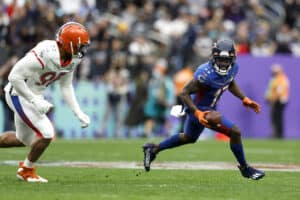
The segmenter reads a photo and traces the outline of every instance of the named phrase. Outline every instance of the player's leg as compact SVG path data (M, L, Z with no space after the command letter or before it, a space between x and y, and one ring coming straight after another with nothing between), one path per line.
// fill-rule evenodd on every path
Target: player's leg
M19 163L19 169L18 167L17 177L21 180L28 182L47 182L47 180L43 178L36 174L36 170L35 163L42 154L46 148L44 144L40 145L40 143L44 143L45 138L43 138L34 131L25 123L19 118L17 117L15 118L16 130L16 135L17 139L27 146L31 147L30 151L26 157L25 160ZM51 140L47 139L48 140L49 144Z
M244 177L249 178L256 180L257 180L261 178L266 174L264 172L253 168L248 165L246 161L242 143L241 134L241 132L237 126L223 116L221 118L221 126L214 126L213 129L230 137L230 147L236 159L239 163L239 168L241 172Z
M54 136L54 129L51 122L45 114L41 115L33 106L33 105L21 97L15 96L11 96L11 100L17 115L15 116L16 134L17 139L27 146L31 147L30 151L24 162L21 162L18 170L17 177L22 180L30 182L47 182L47 180L39 176L35 172L35 163L39 158L48 146Z
M204 128L204 126L202 126L194 116L192 116L188 115L185 122L184 127L184 132L182 133L175 134L164 140L160 143L159 144L155 150L155 153L157 153L164 150L176 147L187 144L194 143L195 143L200 135Z
M6 131L0 135L0 147L21 147L25 146L21 141L17 139L15 131ZM5 96L6 102L9 108L6 108L12 110L14 116L13 119L16 117L17 117L16 110L15 110L9 94L10 93L5 93ZM13 123L12 121L11 123Z
M144 166L146 171L149 171L150 169L151 162L155 159L157 154L161 151L172 148L187 144L196 142L201 132L203 131L204 127L199 123L195 117L191 116L188 115L185 122L184 133L181 133L175 134L167 138L158 144L148 143L143 146L144 156Z
M3 133L0 136L0 146L1 148L12 147L24 147L25 145L20 141L16 138L16 132L14 131L7 131Z

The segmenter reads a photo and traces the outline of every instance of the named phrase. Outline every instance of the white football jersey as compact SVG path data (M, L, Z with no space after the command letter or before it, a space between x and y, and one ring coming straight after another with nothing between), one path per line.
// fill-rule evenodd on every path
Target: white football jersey
M39 43L31 50L16 64L11 72L22 79L26 80L26 84L33 93L37 95L42 95L47 86L53 82L60 79L68 74L73 72L77 65L80 63L81 59L74 57L72 59L69 63L62 63L58 46L56 40L44 40ZM14 89L11 94L18 94Z

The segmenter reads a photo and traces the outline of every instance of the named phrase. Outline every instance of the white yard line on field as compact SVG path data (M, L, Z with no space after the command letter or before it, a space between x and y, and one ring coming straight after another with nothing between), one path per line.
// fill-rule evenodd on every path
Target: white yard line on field
M38 163L39 166L60 167L67 167L100 168L108 168L129 169L143 169L143 165L142 162L136 162L118 161L114 162L100 161L57 161L53 162L42 162ZM233 163L221 162L153 162L151 169L164 169L169 170L173 169L182 170L236 170L237 166ZM300 172L300 164L287 164L265 163L253 163L252 166L267 171L275 171L296 172ZM18 165L19 161L11 160L5 161L0 161L0 165Z

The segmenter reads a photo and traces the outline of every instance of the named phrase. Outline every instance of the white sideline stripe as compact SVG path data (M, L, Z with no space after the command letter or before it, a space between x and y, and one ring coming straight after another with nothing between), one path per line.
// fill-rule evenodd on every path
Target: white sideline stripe
M93 168L106 168L127 169L143 169L143 162L136 162L118 161L114 162L100 161L57 161L55 162L41 162L37 164L37 166L60 167L70 167ZM155 169L174 170L238 170L237 166L231 163L221 162L154 162L151 166L151 170ZM293 164L259 163L254 163L250 166L256 167L262 170L267 171L272 171L293 172L300 172L300 164ZM17 166L20 161L12 160L7 160L5 161L0 161L0 165L10 165Z

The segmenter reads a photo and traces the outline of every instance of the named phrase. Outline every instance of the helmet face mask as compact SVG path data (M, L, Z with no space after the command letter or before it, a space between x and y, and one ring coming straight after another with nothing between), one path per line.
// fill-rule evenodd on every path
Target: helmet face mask
M83 56L87 53L89 45L90 44L83 44L79 45L77 52L79 52L77 54L78 58L80 58L85 57Z
M68 22L60 27L56 35L56 41L62 46L66 53L70 54L78 58L81 58L86 54L90 41L88 32L84 26L78 23L74 22Z
M234 45L232 41L230 40L221 40L214 44L212 51L212 60L214 69L216 72L217 73L221 75L227 75L234 63L236 56Z

